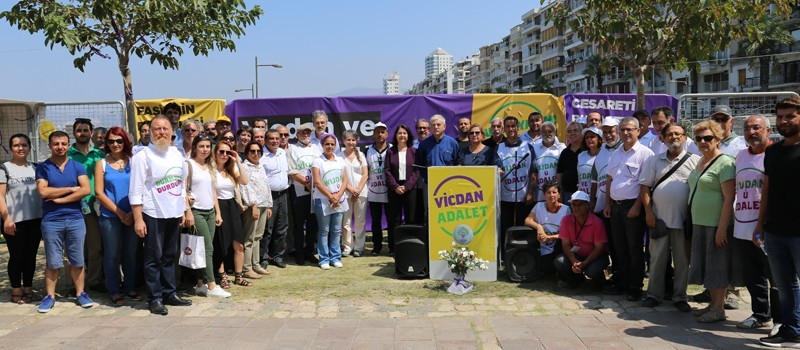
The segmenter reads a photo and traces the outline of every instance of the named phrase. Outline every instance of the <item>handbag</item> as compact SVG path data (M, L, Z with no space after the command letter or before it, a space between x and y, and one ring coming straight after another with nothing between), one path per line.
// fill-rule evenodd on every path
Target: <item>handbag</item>
M700 179L704 174L722 155L719 155L711 161L700 174L695 184L694 190L690 197L689 204L686 217L684 221L684 235L687 240L691 240L692 238L693 223L691 211L694 196L696 193L697 187Z
M678 162L675 166L674 166L664 175L660 178L650 190L651 197L652 196L656 188L678 170L682 166L684 162L690 158L690 154L687 152ZM649 235L651 239L655 239L663 237L669 234L669 229L664 221L660 219L656 219L656 227L652 230L648 230Z
M180 239L181 254L179 260L179 265L192 269L201 269L206 267L204 237L197 234L196 229L193 225L187 233L182 233Z

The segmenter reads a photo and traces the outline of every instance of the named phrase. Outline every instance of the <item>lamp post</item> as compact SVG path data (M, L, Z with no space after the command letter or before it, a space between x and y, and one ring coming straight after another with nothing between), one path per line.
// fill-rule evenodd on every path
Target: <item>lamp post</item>
M255 98L259 98L258 89L259 85L258 84L258 67L263 67L283 68L284 67L280 64L260 64L259 65L257 55L255 58L255 93L254 91Z
M251 93L251 98L255 98L255 91L254 86L255 85L251 84L251 88L247 89L237 89L233 91L239 93L237 92L250 91Z

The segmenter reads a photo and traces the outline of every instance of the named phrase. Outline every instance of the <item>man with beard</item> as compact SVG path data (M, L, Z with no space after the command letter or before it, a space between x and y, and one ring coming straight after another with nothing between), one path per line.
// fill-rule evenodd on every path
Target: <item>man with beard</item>
M661 137L669 143L667 150L645 161L638 181L640 185L640 199L645 212L646 223L649 228L650 240L649 246L651 266L647 293L647 297L641 304L645 307L655 307L663 301L665 292L666 269L671 257L674 267L672 297L673 305L682 312L688 312L692 309L687 302L688 264L687 243L683 227L688 209L689 192L688 177L697 165L700 157L685 151L686 131L683 126L675 124L667 124L661 127Z
M423 118L419 118L415 123L415 127L417 136L414 140L413 147L417 149L419 148L419 143L423 140L429 136L430 128L430 124L427 119Z
M663 139L662 132L665 126L670 123L675 123L674 113L670 107L658 107L651 112L651 123L653 127L653 131L656 133L656 137L652 139L649 145L646 145L657 155L666 152L668 148ZM683 148L690 153L700 155L700 152L695 143L689 138L687 138Z
M206 135L210 137L212 141L214 144L217 137L216 124L215 120L212 119L205 122L203 126L203 129Z
M518 120L512 116L507 116L503 122L507 137L505 141L498 145L496 152L498 158L502 163L501 173L502 183L500 190L501 202L500 212L501 216L501 229L499 237L501 244L505 244L505 233L508 228L514 226L522 226L533 205L533 194L536 190L536 173L533 163L536 156L532 145L518 138ZM505 250L501 249L501 256Z
M551 122L545 122L540 126L541 134L540 142L533 142L535 159L534 163L536 167L536 191L534 201L544 201L544 195L542 189L542 185L551 181L555 181L557 176L558 159L561 153L566 147L564 144L557 142L556 134L557 130L556 125Z
M144 239L143 267L145 283L149 301L149 309L152 314L165 315L169 312L165 305L182 306L192 305L191 301L180 298L176 293L175 266L174 260L177 252L179 227L183 224L185 217L192 214L186 204L183 180L184 162L179 150L170 146L172 132L169 119L161 115L154 118L151 123L152 141L149 146L132 157L131 162L130 191L129 197L134 219L134 230L138 236Z
M318 147L311 144L311 135L313 128L310 123L299 125L297 132L297 143L289 146L287 157L289 166L288 173L292 180L293 185L290 191L290 199L293 215L293 231L295 235L293 239L295 255L295 260L298 265L304 265L306 260L316 265L319 262L314 255L314 246L317 234L317 223L315 215L311 211L311 196L312 190L311 167L313 160L322 155L322 150Z
M763 244L768 259L775 284L778 290L779 308L782 312L782 326L776 335L760 339L761 344L773 347L800 347L800 290L797 277L800 266L800 210L800 187L797 182L800 177L800 98L792 97L780 101L776 106L776 127L784 139L767 148L764 160L764 178L759 216L753 239L755 244Z
M95 148L96 149L100 150L104 150L105 138L106 132L107 134L107 129L104 127L96 127L98 128L94 128L92 133L91 140Z
M102 238L99 230L98 215L95 210L94 175L95 164L105 156L104 152L92 146L91 141L93 126L90 119L78 118L73 125L73 134L75 142L66 153L68 157L84 166L90 183L90 194L83 198L80 203L86 228L85 249L84 253L87 270L87 283L90 289L103 292L106 290L102 272L102 263L103 253Z
M506 140L506 138L504 135L504 122L501 118L496 118L491 121L491 135L483 141L483 144L488 147L495 148Z
M457 129L459 135L457 139L460 148L467 147L469 146L469 129L472 121L468 118L460 118L458 122Z
M736 199L734 209L734 248L743 273L744 283L751 296L752 315L737 324L737 328L751 329L769 326L775 319L774 333L777 333L782 322L780 310L778 306L778 292L771 274L767 256L761 248L753 244L753 232L756 227L759 209L761 204L765 150L772 144L768 137L771 131L769 120L765 117L760 115L754 115L747 118L744 124L744 137L749 146L747 150L739 152L736 158L736 182Z
M389 161L386 157L390 146L387 142L388 133L387 126L380 122L375 125L373 136L375 142L368 149L366 155L366 159L369 171L369 177L367 183L368 192L367 197L369 211L371 219L371 228L373 248L371 255L378 255L382 250L383 238L382 221L386 214L388 206L388 188L386 183L385 168L385 162ZM388 240L388 246L390 254L392 253L394 248L393 235L389 235ZM390 230L387 235L394 232Z
M543 117L541 113L537 112L531 112L528 117L528 124L529 130L525 133L520 136L521 140L532 144L536 142L540 142L541 134L541 128L543 121Z
M280 137L278 131L274 129L266 131L267 145L267 150L262 157L260 162L265 169L267 173L273 200L273 214L267 221L267 232L261 242L260 250L262 267L266 268L267 264L271 264L279 268L285 268L284 256L286 248L285 244L288 227L288 191L289 187L288 162L286 151L280 148Z
M219 136L223 134L227 131L232 129L231 128L232 124L230 118L224 115L222 115L216 118L216 130Z
M149 145L151 141L150 125L150 121L146 121L139 124L139 141L137 145L133 146L132 151L133 155L137 153L141 150Z
M614 152L609 160L608 170L606 206L604 210L604 216L611 219L611 231L616 257L619 262L617 284L617 288L625 289L628 301L637 301L641 299L645 265L644 264L643 243L645 227L645 218L641 211L642 207L639 197L640 187L638 180L643 165L649 158L653 157L653 152L648 148L640 143L638 137L640 126L637 118L627 117L620 122L619 129L623 145Z
M592 181L592 187L590 195L590 209L594 212L596 216L602 220L605 226L605 232L607 232L608 246L613 248L613 240L610 234L611 230L610 219L605 217L603 213L606 203L606 183L608 176L608 163L613 152L621 146L621 142L619 142L618 123L617 119L612 117L606 117L601 125L601 129L603 133L604 143L597 155L594 162L591 175ZM615 251L610 249L611 266L612 274L612 282L616 281L613 272L617 269ZM610 286L610 290L615 289Z

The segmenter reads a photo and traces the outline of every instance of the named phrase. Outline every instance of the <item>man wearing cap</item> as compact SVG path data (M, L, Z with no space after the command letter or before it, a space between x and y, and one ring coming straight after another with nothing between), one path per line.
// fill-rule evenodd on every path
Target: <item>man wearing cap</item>
M387 210L388 198L388 190L384 173L386 158L386 154L390 146L387 142L388 132L387 127L383 122L378 122L375 126L373 133L374 143L367 150L366 157L369 173L367 184L368 191L367 198L371 221L371 227L373 248L372 255L378 255L382 250L383 235L382 230L382 222ZM388 236L388 247L391 255L394 247L393 236ZM386 233L393 233L393 230Z
M687 240L683 229L688 208L689 194L688 177L695 168L701 158L684 150L687 138L685 129L680 124L667 124L661 127L661 136L669 145L667 151L651 157L645 162L638 181L641 186L640 197L645 213L646 221L649 231L650 270L647 297L641 304L646 307L655 307L663 301L667 276L666 269L671 259L674 267L672 297L673 305L684 313L692 310L687 302L688 264Z
M602 215L606 205L606 183L608 176L608 163L613 152L621 146L618 129L618 120L613 117L605 117L601 125L601 130L603 133L603 142L593 164L591 172L591 178L590 207L597 217L603 221L607 235L608 243L608 247L613 247L613 239L609 233L611 232L610 219ZM609 248L612 271L612 281L616 281L613 274L616 270L617 264L615 257L615 251Z
M227 131L232 129L231 128L232 124L230 118L224 115L222 115L216 118L216 128L218 135L222 135L223 134Z
M491 121L491 135L482 142L485 146L493 148L497 148L498 145L503 143L507 139L504 135L504 120L500 118L496 118Z
M286 234L288 229L288 191L289 187L288 162L286 151L279 147L280 139L278 131L274 129L266 131L267 150L260 160L260 164L264 167L267 174L273 200L273 214L268 220L266 234L260 244L261 264L264 269L269 263L280 268L286 268L284 260Z
M668 147L663 139L662 132L665 126L670 123L675 123L675 120L672 108L664 106L665 107L659 107L653 110L651 114L651 119L653 130L656 134L656 137L652 139L649 145L647 145L654 153L656 155L666 152ZM690 153L700 155L700 152L695 143L689 138L687 138L684 144L684 149Z
M611 230L616 258L619 262L617 285L617 291L609 290L612 295L625 291L629 301L637 301L641 299L644 274L644 262L643 245L645 226L645 219L639 197L640 187L638 180L643 164L654 154L651 150L639 142L638 136L640 129L638 120L632 117L626 117L620 122L619 129L623 145L614 152L609 160L606 188L608 194L604 211L604 215L611 220Z
M81 164L85 169L89 180L91 193L83 198L80 203L86 228L86 235L84 249L84 255L87 269L86 276L87 284L90 289L102 292L106 291L102 270L103 246L98 221L98 214L95 210L94 173L95 164L104 157L104 152L93 147L91 141L93 126L90 119L78 118L73 125L73 135L76 141L67 151L68 158Z
M585 276L588 276L596 287L602 287L605 283L604 269L608 266L608 261L606 245L607 239L604 225L600 219L592 213L589 207L589 197L584 191L575 191L569 201L572 212L563 218L560 224L559 237L561 241L563 253L555 259L554 264L559 274L559 287L576 288L585 280Z
M427 138L421 142L416 154L416 165L421 166L420 171L423 178L427 181L427 167L436 166L452 166L458 164L459 150L458 141L451 137L445 134L446 126L445 118L441 115L437 114L430 117L430 125L434 136Z
M293 239L295 255L295 260L298 265L304 265L306 260L315 264L319 261L314 256L314 245L317 234L317 222L315 216L311 211L311 196L312 190L311 167L313 160L321 156L323 152L318 146L311 144L311 135L314 129L310 123L304 123L297 128L297 143L289 146L287 154L288 162L288 173L291 178L293 185L289 192L293 216Z
M522 140L532 144L541 141L541 133L540 129L542 125L543 121L543 117L541 113L537 112L531 112L528 117L528 124L529 130L525 133L523 133L520 137Z
M725 154L733 158L737 156L740 151L748 147L746 142L743 137L735 134L732 130L734 122L731 109L726 105L715 106L709 119L719 123L723 130L723 139L720 143L720 150Z
M513 116L507 116L503 122L507 137L505 141L498 145L496 152L498 158L502 164L501 173L502 184L500 189L501 203L500 211L501 217L501 226L500 237L501 246L505 241L505 232L509 227L524 225L525 219L530 212L533 204L533 194L536 190L536 175L534 161L536 157L532 145L518 138L518 120ZM505 249L501 249L501 254Z
M650 129L651 122L650 115L646 109L642 109L636 111L632 116L637 119L639 123L640 128L638 137L640 143L646 147L649 146L653 139L657 138L657 135L651 132Z

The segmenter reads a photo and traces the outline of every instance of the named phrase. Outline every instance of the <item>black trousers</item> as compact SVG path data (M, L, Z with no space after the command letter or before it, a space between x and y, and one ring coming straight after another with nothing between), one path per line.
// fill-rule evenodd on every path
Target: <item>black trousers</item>
M3 234L6 240L9 254L9 258L7 267L11 288L31 287L33 278L35 273L36 261L38 250L41 240L41 219L33 219L16 223L16 231L14 235Z
M288 189L283 191L272 191L273 203L273 208L272 215L268 221L265 229L265 233L260 243L261 262L264 263L270 259L278 261L282 261L285 253L285 243L288 230Z
M300 196L296 196L292 195L291 205L293 217L293 241L295 253L299 257L313 255L315 252L314 246L316 242L318 227L316 216L311 211L311 194L305 194ZM295 193L292 189L290 192Z
M379 253L382 249L383 238L382 221L384 215L388 213L388 207L387 203L373 202L368 202L371 220L371 226L373 249ZM394 245L394 235L393 237L394 230L387 230L388 240L388 246L390 251L393 251Z
M613 238L613 245L612 249L615 251L616 259L619 263L617 269L617 274L620 276L616 280L618 287L626 289L630 292L636 292L642 290L645 269L644 262L644 237L646 226L643 209L640 213L640 215L634 218L627 218L627 214L635 202L635 199L620 201L619 202L612 200L611 231Z
M175 272L175 259L178 246L179 227L181 218L154 218L143 213L144 221L147 229L147 233L144 238L144 251L143 255L145 284L149 301L161 301L165 297L173 295L176 289Z
M750 241L734 238L733 240L737 245L737 257L740 261L742 269L745 285L751 296L751 301L752 315L762 322L766 322L773 319L778 323L783 323L779 303L778 290L775 286L770 269L768 258L765 252Z

